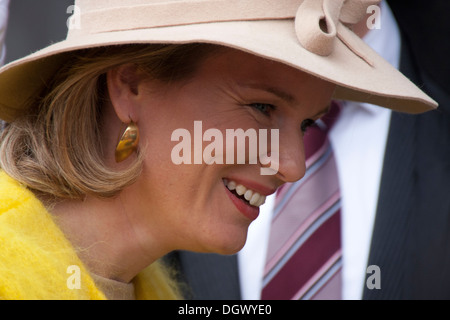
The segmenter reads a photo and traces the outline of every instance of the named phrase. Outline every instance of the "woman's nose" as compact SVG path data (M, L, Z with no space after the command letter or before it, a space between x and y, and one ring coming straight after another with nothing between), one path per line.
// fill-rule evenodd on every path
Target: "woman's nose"
M304 149L303 142L303 138L300 130L292 130L290 132L286 130L280 131L279 146L278 151L279 155L278 160L278 168L277 177L284 182L294 182L302 178L305 174L306 169Z

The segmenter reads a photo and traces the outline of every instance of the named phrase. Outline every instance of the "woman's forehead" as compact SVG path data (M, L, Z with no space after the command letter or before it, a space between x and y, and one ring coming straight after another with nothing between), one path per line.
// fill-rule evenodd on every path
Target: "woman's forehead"
M294 81L299 82L310 80L315 77L305 72L282 63L271 60L246 52L230 48L224 48L217 53L207 57L198 72L220 77L233 77L247 83L254 83L265 82L269 86L278 82L281 83Z

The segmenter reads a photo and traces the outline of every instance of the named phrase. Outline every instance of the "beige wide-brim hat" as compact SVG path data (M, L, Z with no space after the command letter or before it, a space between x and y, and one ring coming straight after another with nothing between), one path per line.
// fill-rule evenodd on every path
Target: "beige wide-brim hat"
M68 35L66 39L0 68L0 117L8 122L27 112L26 101L40 92L67 59L67 55L76 50L102 46L138 43L190 43L194 42L211 43L230 47L283 63L336 84L335 99L358 101L379 105L403 112L417 113L436 108L438 104L429 97L370 48L350 30L351 25L366 17L367 7L378 4L379 0L76 0L70 22Z

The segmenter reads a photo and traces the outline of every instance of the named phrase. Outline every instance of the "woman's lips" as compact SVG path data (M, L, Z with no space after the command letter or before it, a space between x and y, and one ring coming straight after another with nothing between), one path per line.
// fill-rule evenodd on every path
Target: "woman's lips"
M259 193L247 187L232 180L224 179L223 178L223 182L226 188L227 195L228 195L233 203L240 212L245 216L251 220L255 220L259 214L259 207L265 202L266 196Z
M261 194L256 191L255 191L250 188L236 182L234 180L224 179L223 181L225 185L230 191L234 191L238 196L242 196L251 205L257 207L261 206L265 201L266 197L266 196Z

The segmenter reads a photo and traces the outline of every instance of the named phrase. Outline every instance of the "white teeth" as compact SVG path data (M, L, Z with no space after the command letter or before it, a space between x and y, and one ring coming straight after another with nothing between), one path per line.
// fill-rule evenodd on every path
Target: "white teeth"
M266 196L262 195L257 192L247 188L244 186L233 181L224 180L224 183L230 191L236 190L235 191L236 193L241 196L243 195L246 200L250 203L250 205L259 207L260 206L265 203Z
M244 192L244 197L247 201L251 201L250 200L253 195L253 191L248 189L247 189L245 193Z
M249 201L251 205L256 205L260 201L261 195L258 193L254 193L252 196L252 197Z
M247 190L246 187L245 187L242 185L237 185L235 191L236 189L236 193L239 195L243 195Z
M231 181L227 183L227 185L228 189L232 191L236 189L236 183L233 181Z

